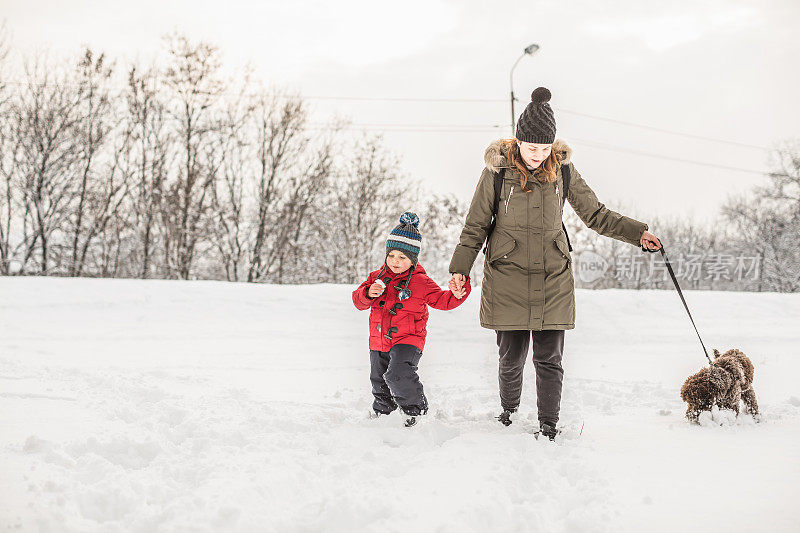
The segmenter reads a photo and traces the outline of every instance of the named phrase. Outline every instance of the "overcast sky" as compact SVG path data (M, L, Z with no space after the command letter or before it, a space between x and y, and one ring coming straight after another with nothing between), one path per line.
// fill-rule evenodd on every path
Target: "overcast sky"
M796 0L727 0L498 2L429 0L396 2L364 1L279 1L141 0L131 2L44 0L0 1L0 16L4 17L19 55L47 48L55 55L75 56L85 44L125 62L150 60L162 46L161 36L175 30L220 46L227 69L235 70L250 61L262 80L308 95L317 122L340 114L383 134L387 145L400 156L406 174L423 179L431 189L470 198L483 165L483 151L491 140L510 135L509 70L526 45L539 43L539 53L522 58L513 74L519 114L537 85L551 89L559 137L574 147L574 165L607 206L645 221L654 214L710 222L729 193L743 192L765 179L756 173L769 167L767 148L786 138L800 137L800 31L800 3ZM620 122L644 125L654 129L634 127Z

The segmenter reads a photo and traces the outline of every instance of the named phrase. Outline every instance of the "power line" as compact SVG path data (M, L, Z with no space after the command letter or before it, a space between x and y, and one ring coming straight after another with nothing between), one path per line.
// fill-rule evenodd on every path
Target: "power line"
M440 103L499 103L506 102L509 100L501 99L475 98L438 98L432 97L428 98L420 97L370 97L348 96L333 96L303 95L302 98L317 100L335 100L376 101L399 102Z
M501 129L504 129L507 125L467 124L460 124L400 123L345 123L346 127L356 128L380 131L393 131L396 129L402 129L412 131L437 131L441 130L455 132L496 132ZM324 122L308 122L313 126L325 126L330 127L330 123Z
M635 150L618 146L595 142L571 137L569 141L603 150L625 153L696 165L759 175L766 175L789 176L785 174L775 174L770 172L718 164L682 158L678 158L650 152ZM344 125L342 129L387 132L432 133L484 133L497 130L481 129L435 129L413 128L401 128L391 124L376 125L358 124ZM331 129L321 125L304 128L311 130L320 130Z
M770 151L767 147L746 143L676 131L649 125L615 119L567 109L560 106L552 106L558 111L595 120L644 129L672 135L749 148ZM314 100L343 100L366 101L389 101L455 103L504 103L508 101L504 99L470 99L448 98L399 98L377 97L357 97L317 96L311 95L303 97Z
M769 148L757 145L732 141L680 132L652 126L646 125L604 117L597 116L585 113L573 111L558 107L555 108L560 111L566 113L602 121L664 133L678 136L733 145L748 148L769 151Z
M502 125L472 124L386 123L350 123L338 127L349 130L388 132L428 133L482 133L495 132L506 127ZM675 157L584 140L572 138L572 142L604 150L637 155L720 169L763 175L768 172ZM488 99L423 98L348 97L334 96L303 96L300 98L335 100L429 102L501 102L506 100ZM635 127L644 128L680 136L768 150L764 147L670 131L664 129L571 111L556 107L561 111L599 120ZM311 122L302 129L315 131L328 130L334 127L325 123ZM277 93L258 93L249 96L262 95L272 95L281 98L293 98L293 96ZM22 82L1 82L1 83L28 85ZM52 84L37 84L45 86L52 86Z
M380 97L358 96L312 95L295 95L280 93L260 92L243 95L247 96L272 96L280 98L301 98L311 100L344 101L389 102L424 103L507 103L507 99L485 98L452 98L430 97ZM768 147L718 138L687 133L635 122L620 120L572 110L558 106L553 106L557 111L595 120L677 136L764 151L771 151ZM55 86L54 84L8 81L2 81L0 84L5 84L21 86L33 85L48 86ZM79 84L66 83L61 85L78 86ZM491 125L486 127L495 128L499 126ZM434 127L439 125L430 124L432 125L424 125ZM116 85L117 90L123 88Z
M600 149L618 152L627 153L649 157L703 166L741 172L763 175L770 174L769 172L717 164L663 155L654 153L635 150L589 141L572 138L573 142ZM774 174L778 176L783 174Z
M552 107L561 112L605 122L648 130L678 136L754 149L769 151L768 147L711 137L676 131L649 125L615 119L572 110L557 106ZM492 103L509 102L504 99L469 99L447 98L399 98L377 97L359 97L315 96L302 96L313 100L343 100L366 101L385 101L390 102L394 101L417 102L458 103Z

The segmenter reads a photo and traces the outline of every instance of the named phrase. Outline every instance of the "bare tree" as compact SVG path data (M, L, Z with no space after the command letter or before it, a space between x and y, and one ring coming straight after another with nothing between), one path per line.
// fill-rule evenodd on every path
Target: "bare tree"
M215 143L214 133L219 126L213 116L214 107L225 87L219 77L220 66L217 48L207 43L192 43L183 35L167 36L170 64L164 71L165 83L171 92L170 114L178 123L177 134L180 140L181 158L178 171L166 190L161 213L164 225L168 275L176 275L184 280L189 278L196 248L203 235L201 224L205 221L209 207L210 193L217 172L219 159L216 155L219 145Z
M768 174L770 182L769 186L756 188L759 193L776 199L786 201L796 210L792 216L800 218L800 138L784 140L771 152L771 166L775 169Z
M113 73L113 65L109 65L104 54L96 56L90 49L86 49L78 65L77 90L78 105L77 112L79 117L75 125L74 134L78 149L77 169L80 173L76 194L78 199L71 213L72 227L72 240L69 276L81 275L93 240L103 233L108 221L120 205L127 180L117 178L118 160L116 155L108 167L108 174L102 174L102 152L109 143L109 135L114 127L113 104L109 88L109 82Z
M6 26L4 21L0 26L0 275L9 275L12 256L11 234L13 230L14 214L17 201L13 179L15 168L15 160L20 147L19 138L16 134L13 126L8 85L4 83L7 61L10 49L10 40Z
M154 68L140 72L138 68L134 67L129 70L126 96L124 137L126 141L121 159L124 172L132 183L129 197L131 222L134 232L133 239L135 243L130 255L134 275L143 279L150 277L157 241L159 216L162 210L162 202L168 169L170 165L174 136L170 136L167 121L166 107L159 94L159 72Z
M272 228L276 225L280 211L279 205L283 199L283 187L290 178L289 173L307 146L309 140L302 131L306 121L306 112L302 101L296 97L285 99L275 96L269 97L263 96L258 99L255 108L256 119L257 166L255 195L257 202L257 209L255 221L255 234L252 246L248 276L248 281L256 281L265 278L272 264L271 253L274 248L269 242Z
M240 281L249 243L246 222L246 182L250 176L247 167L249 158L248 127L252 120L254 106L246 93L249 84L246 79L237 97L227 104L223 126L219 139L223 147L218 153L222 160L219 172L219 177L212 189L213 221L211 228L214 234L214 243L225 272L225 276L228 281Z
M52 251L48 246L54 233L60 231L69 215L70 204L73 199L74 187L71 180L78 158L78 149L75 139L75 127L79 119L79 99L62 71L36 60L26 65L27 82L24 95L13 106L12 117L20 145L19 156L14 163L21 180L20 184L25 208L24 215L32 228L33 236L27 244L27 249L22 261L23 267L30 260L36 245L40 252L39 271L43 274L51 274L50 263Z
M287 266L297 269L298 264L307 262L314 263L314 248L310 246L315 240L306 238L310 230L316 233L316 228L308 227L312 220L311 212L322 207L319 202L332 177L335 141L339 126L333 125L328 131L327 135L317 140L316 148L308 147L309 154L300 168L301 172L292 176L287 186L287 199L281 211L274 243L274 250L266 267L267 272L275 270L274 282L281 283L298 281L296 276L287 277ZM314 268L320 267L315 264Z

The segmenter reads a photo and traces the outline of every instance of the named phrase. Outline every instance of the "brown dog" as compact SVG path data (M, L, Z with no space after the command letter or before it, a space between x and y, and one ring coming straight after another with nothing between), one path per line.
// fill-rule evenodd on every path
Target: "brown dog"
M721 355L718 349L713 349L715 359L710 367L704 369L691 376L686 380L681 389L681 398L689 404L685 415L689 421L697 423L701 411L710 411L715 403L720 409L732 409L739 415L739 401L743 400L746 410L758 421L758 406L752 385L754 374L754 367L748 356L736 349L731 349Z

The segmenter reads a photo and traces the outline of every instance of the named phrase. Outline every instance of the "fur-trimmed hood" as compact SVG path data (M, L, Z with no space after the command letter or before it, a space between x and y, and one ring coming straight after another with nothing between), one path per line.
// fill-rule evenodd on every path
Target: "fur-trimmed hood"
M507 167L507 150L502 139L498 139L490 144L485 151L484 157L487 168L493 172L497 172L500 168ZM573 150L563 139L556 139L552 145L552 150L559 156L562 165L569 164Z

